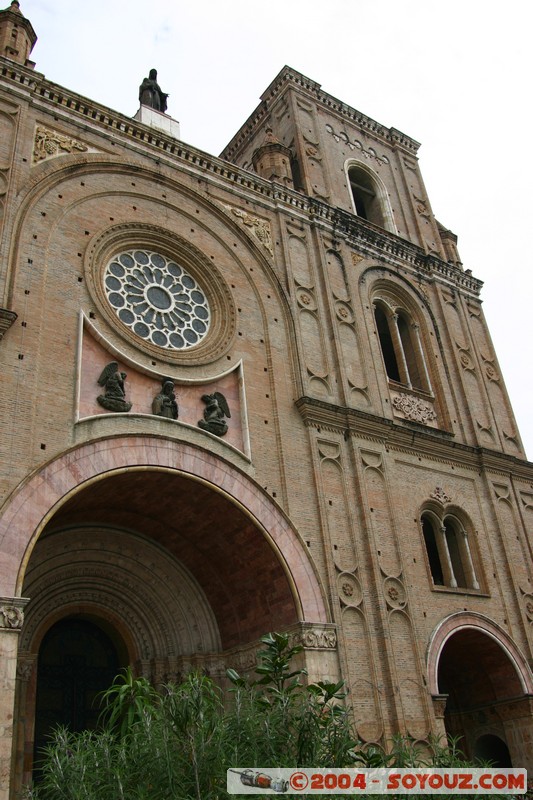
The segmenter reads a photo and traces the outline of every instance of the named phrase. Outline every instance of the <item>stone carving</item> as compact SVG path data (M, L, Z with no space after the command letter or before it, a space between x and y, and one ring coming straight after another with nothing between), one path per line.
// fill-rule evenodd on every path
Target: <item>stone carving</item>
M328 649L335 649L337 645L337 636L335 630L304 629L293 633L290 637L290 646L302 645L305 648Z
M527 617L531 621L533 621L533 596L529 594L524 596L523 600Z
M174 391L174 382L170 379L162 379L162 389L152 402L152 414L175 420L178 419L178 405Z
M405 589L401 581L395 578L387 578L384 582L384 588L386 603L392 608L404 608L407 601Z
M76 152L87 152L89 148L79 141L73 138L66 136L42 126L38 126L35 135L33 155L33 164L38 163L43 160L66 154L70 154Z
M0 341L6 332L11 326L17 318L17 314L13 311L6 309L0 308Z
M417 195L413 193L413 196L415 200L415 206L418 214L424 218L430 220L430 215L428 209L427 201L423 198L418 197Z
M389 164L390 162L386 155L379 156L373 147L369 147L366 150L358 139L350 140L346 133L342 131L338 134L336 133L331 125L327 124L326 127L327 132L331 134L336 142L344 142L352 151L357 150L367 159L375 159L380 164Z
M364 256L358 254L354 252L351 253L352 265L357 266L360 262L364 260Z
M16 606L4 604L6 605L0 605L0 628L9 629L21 629L23 624L24 618L22 610Z
M444 505L447 503L451 502L451 497L447 495L443 488L439 486L437 486L430 496L432 498Z
M144 78L139 88L139 101L142 105L147 106L161 112L166 112L167 108L167 102L168 94L163 93L157 82L157 69L151 69L148 78Z
M230 418L231 414L225 396L219 392L208 395L203 395L201 399L206 403L206 407L204 411L204 419L198 422L199 427L218 436L224 436L228 429L224 416Z
M118 371L118 362L110 362L103 370L98 380L98 384L105 388L105 394L97 396L98 403L106 409L115 412L128 412L131 408L132 404L126 401L124 384L126 377L126 373Z
M267 252L272 256L274 255L273 250L271 231L269 223L245 212L239 209L228 206L226 206L231 212L235 216L241 220L243 224L252 229L254 235Z
M23 681L28 681L30 678L34 669L36 662L36 656L24 657L19 657L17 664L16 673L17 678Z
M395 409L403 413L407 419L423 424L427 424L438 417L431 406L419 398L404 394L400 394L392 399L392 403Z

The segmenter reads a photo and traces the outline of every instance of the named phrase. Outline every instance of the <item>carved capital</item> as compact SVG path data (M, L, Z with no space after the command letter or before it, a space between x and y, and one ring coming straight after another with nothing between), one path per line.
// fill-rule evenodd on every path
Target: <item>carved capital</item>
M20 631L22 628L24 620L23 608L27 603L29 599L17 597L15 598L7 597L0 597L0 629Z
M305 623L301 623L297 628L289 632L289 642L291 647L298 645L302 645L306 649L332 650L337 648L337 637L335 625Z

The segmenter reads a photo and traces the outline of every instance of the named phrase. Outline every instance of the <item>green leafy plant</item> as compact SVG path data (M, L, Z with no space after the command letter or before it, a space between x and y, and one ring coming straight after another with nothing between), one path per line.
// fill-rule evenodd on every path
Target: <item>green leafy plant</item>
M103 706L99 730L74 733L60 727L43 752L40 785L27 789L26 800L211 800L226 798L226 769L233 767L342 767L469 766L454 741L450 745L432 739L424 749L407 737L394 737L386 751L376 746L364 746L355 736L344 684L323 681L307 685L305 669L292 666L303 648L291 644L287 634L272 633L262 638L254 677L243 677L233 669L226 672L232 687L226 697L210 677L192 672L179 684L168 684L158 693L145 678L135 677L130 669L125 670L101 696Z

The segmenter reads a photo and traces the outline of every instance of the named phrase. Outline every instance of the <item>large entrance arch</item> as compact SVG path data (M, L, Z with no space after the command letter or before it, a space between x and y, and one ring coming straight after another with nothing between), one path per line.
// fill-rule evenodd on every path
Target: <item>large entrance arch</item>
M497 766L533 767L533 760L529 743L533 735L533 676L525 658L506 632L490 620L481 615L467 612L453 615L443 622L434 633L430 646L428 663L431 693L437 698L446 697L444 721L447 734L460 739L459 746L469 758L490 760Z
M306 625L327 634L325 647L331 649L334 638L319 583L305 548L286 517L248 475L209 453L182 443L143 436L102 439L67 452L30 479L11 498L0 521L3 561L0 567L1 595L29 598L20 634L17 711L19 726L17 786L29 777L35 736L42 730L38 690L53 695L37 663L54 631L86 629L121 654L119 660L157 683L179 679L188 669L199 668L222 680L227 665L243 669L252 666L259 636L270 630L292 630L301 638ZM71 660L84 662L79 636ZM91 692L77 676L76 690ZM54 669L69 669L57 657ZM316 670L320 660L317 652L312 658ZM334 676L331 657L326 670ZM313 639L314 651L321 642Z

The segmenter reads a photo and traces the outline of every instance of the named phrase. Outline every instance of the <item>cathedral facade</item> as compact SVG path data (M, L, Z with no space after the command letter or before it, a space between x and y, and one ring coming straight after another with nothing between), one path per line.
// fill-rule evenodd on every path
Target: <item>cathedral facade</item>
M36 35L15 0L0 15L0 363L0 800L16 797L32 773L35 753L58 721L77 729L95 724L94 697L126 664L158 685L200 668L224 684L226 667L252 670L260 636L270 631L288 631L312 680L345 680L360 740L384 745L397 732L423 743L446 732L459 737L466 755L533 770L533 609L532 562L533 468L527 461L480 305L481 282L461 265L456 237L434 218L417 159L418 143L394 128L387 128L324 92L319 85L289 67L284 67L219 158L183 143L153 73L142 83L140 110L133 120L48 81L28 60Z

